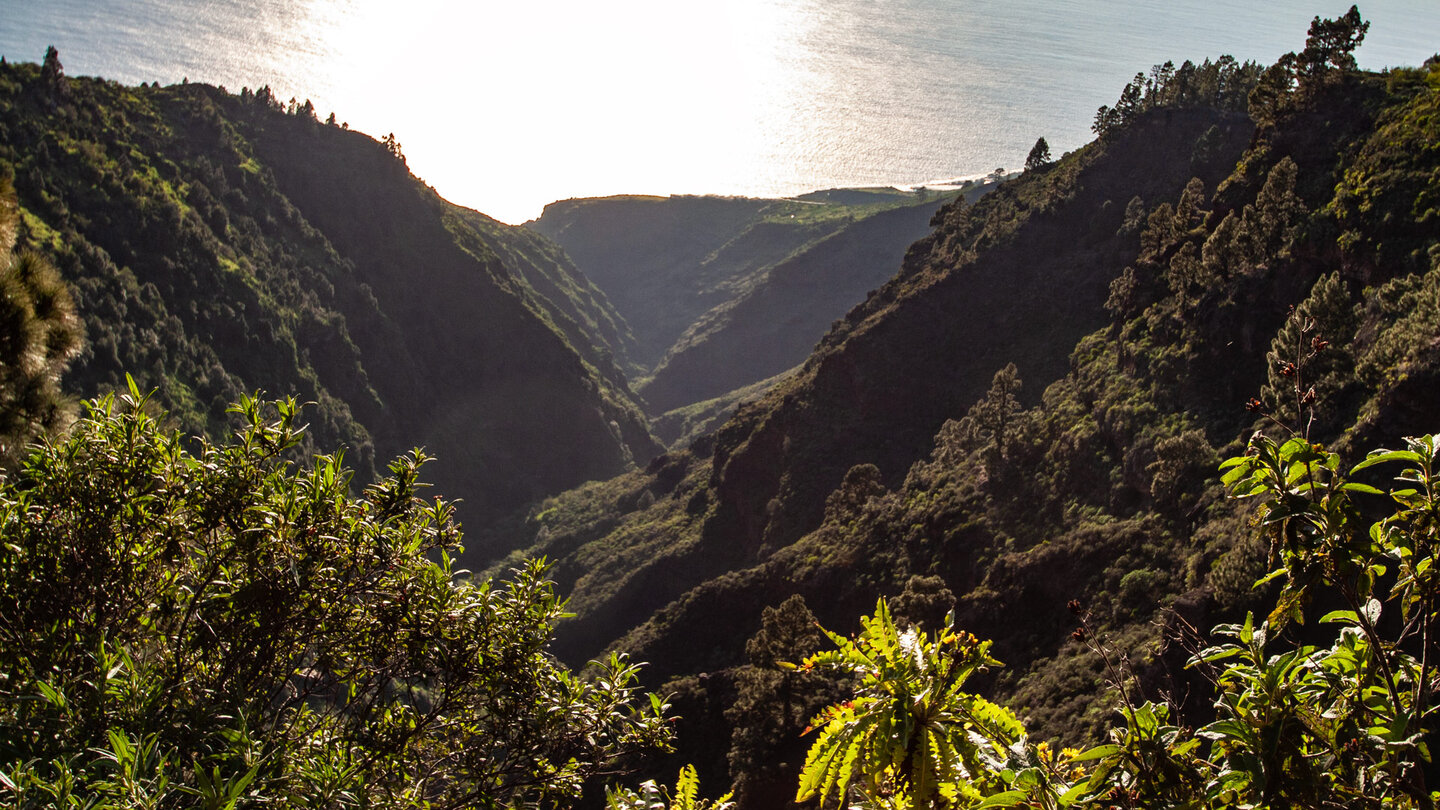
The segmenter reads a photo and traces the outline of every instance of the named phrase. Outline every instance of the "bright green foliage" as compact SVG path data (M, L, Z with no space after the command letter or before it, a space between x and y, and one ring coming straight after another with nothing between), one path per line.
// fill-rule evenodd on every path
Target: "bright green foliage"
M954 629L948 621L933 638L915 627L899 630L882 598L873 617L864 617L862 633L854 640L826 631L838 649L809 656L800 668L824 668L849 674L858 680L854 699L826 710L811 723L821 729L805 760L796 801L818 796L823 807L833 800L843 806L854 800L870 807L900 808L973 803L1007 790L1025 765L1026 744L1023 726L1009 710L961 689L974 673L999 662L987 655L991 644Z
M1158 723L1164 713L1125 711L1126 728L1114 731L1114 744L1093 749L1101 757L1085 788L1093 799L1129 806L1172 807L1294 806L1315 807L1430 807L1440 795L1426 787L1423 770L1432 760L1425 739L1435 731L1440 709L1433 705L1435 639L1440 622L1435 575L1437 517L1440 513L1440 437L1409 439L1406 451L1377 452L1351 470L1352 475L1376 464L1400 462L1406 465L1391 496L1399 507L1386 519L1369 525L1361 519L1353 497L1383 493L1342 473L1338 456L1299 437L1278 443L1262 435L1254 438L1245 456L1227 461L1224 481L1236 497L1261 499L1257 520L1271 542L1276 569L1261 582L1280 578L1285 582L1269 619L1217 626L1213 632L1223 641L1200 651L1190 664L1208 673L1216 685L1215 720L1190 735ZM1347 607L1324 614L1319 623L1341 625L1329 647L1284 641L1279 635L1288 623L1305 621L1305 606L1320 589L1338 594Z
M607 789L607 807L611 810L728 810L733 806L728 793L713 801L699 798L699 779L694 766L686 765L681 769L673 792L656 784L653 780L647 780L640 785L638 791L623 788Z
M1338 456L1299 437L1280 443L1258 434L1244 456L1226 461L1224 481L1236 497L1260 499L1257 522L1270 540L1275 570L1261 581L1285 581L1269 619L1216 626L1218 642L1196 653L1189 665L1207 674L1215 686L1214 720L1196 730L1187 729L1169 706L1148 702L1138 705L1120 688L1122 726L1112 731L1109 743L1054 757L1044 745L1029 746L1024 728L1009 711L958 689L975 669L996 663L985 653L990 645L946 626L934 641L912 629L901 633L891 621L883 600L856 641L829 635L841 649L811 657L804 666L830 666L863 676L855 698L822 714L824 729L808 757L797 798L858 798L863 805L889 808L978 806L1231 807L1433 807L1440 795L1424 781L1440 707L1435 705L1436 637L1440 629L1440 535L1440 435L1407 440L1407 450L1377 452L1351 470L1351 476L1378 464L1403 464L1393 513L1377 523L1362 522L1354 497L1385 494L1342 473ZM1347 607L1326 613L1318 622L1340 627L1329 647L1281 639L1286 624L1304 622L1307 603L1320 590L1337 594Z
M1434 730L1438 709L1433 704L1435 633L1440 628L1434 576L1436 517L1440 512L1440 439L1430 436L1408 440L1408 450L1376 453L1350 472L1394 461L1407 464L1391 496L1400 507L1386 519L1366 526L1352 500L1356 494L1384 494L1341 473L1339 457L1299 437L1279 444L1260 434L1252 441L1246 455L1226 462L1224 481L1236 497L1261 499L1257 520L1272 543L1272 560L1279 566L1262 581L1285 580L1274 609L1266 621L1219 625L1212 632L1223 641L1200 651L1190 663L1208 674L1216 686L1215 719L1192 733L1166 723L1167 709L1149 704L1121 710L1127 726L1112 732L1112 741L1076 758L1099 760L1085 785L1087 800L1132 807L1431 807L1440 795L1426 787L1423 770L1432 759L1425 740ZM1321 589L1337 593L1349 608L1326 613L1319 622L1342 626L1329 648L1280 639L1286 624L1304 622L1307 602Z
M129 395L94 402L65 441L38 446L0 491L0 804L22 807L498 807L547 806L576 797L585 778L612 770L621 755L666 741L662 700L653 696L636 704L635 667L614 656L586 681L559 666L545 650L564 607L536 563L503 584L466 580L449 567L461 537L448 503L417 498L420 452L391 463L390 474L355 497L339 457L321 457L308 467L291 462L302 432L294 402L245 400L234 410L244 423L229 444L187 443L162 428L132 384Z
M1277 607L1260 627L1223 628L1241 642L1203 651L1199 661L1228 661L1220 682L1227 695L1216 707L1249 725L1208 727L1226 755L1222 777L1268 796L1287 795L1306 804L1428 805L1440 795L1425 788L1422 766L1432 760L1423 738L1433 733L1440 708L1432 703L1436 641L1440 621L1435 564L1440 552L1436 534L1440 505L1440 437L1425 436L1407 440L1407 450L1376 452L1352 470L1351 475L1378 464L1404 464L1391 496L1398 508L1381 522L1364 523L1352 501L1355 494L1382 494L1341 474L1338 456L1298 438L1279 444L1259 436L1243 459L1232 460L1225 481L1238 496L1262 498L1259 519L1281 564L1268 578L1285 579ZM1291 620L1304 621L1303 607L1322 586L1338 593L1348 608L1327 613L1319 622L1342 626L1330 648L1296 646L1268 658L1261 655L1267 638ZM1273 714L1290 712L1286 735L1265 734L1276 727Z

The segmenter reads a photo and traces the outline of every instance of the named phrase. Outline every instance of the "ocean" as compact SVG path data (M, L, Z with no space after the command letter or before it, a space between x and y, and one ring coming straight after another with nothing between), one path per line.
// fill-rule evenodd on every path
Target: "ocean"
M369 0L0 0L0 54L11 60L37 61L53 43L69 75L98 75L128 83L205 81L237 91L269 84L279 98L311 99L317 109L377 137L394 132L415 172L447 198L509 222L524 222L555 199L625 193L781 196L828 187L926 183L1019 166L1039 136L1058 154L1088 142L1094 109L1113 102L1129 78L1157 63L1231 56L1268 62L1302 46L1312 16L1339 17L1349 4L1329 2L1210 0L614 0L530 0L523 2L416 0L405 5ZM1358 59L1368 68L1418 64L1440 49L1440 1L1389 0L1360 9L1373 24Z

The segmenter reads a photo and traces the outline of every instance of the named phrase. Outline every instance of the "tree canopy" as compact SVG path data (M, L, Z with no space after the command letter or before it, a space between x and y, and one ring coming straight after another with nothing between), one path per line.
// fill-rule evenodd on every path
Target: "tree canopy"
M1045 138L1040 137L1037 141L1028 155L1025 166L1026 170L1037 170L1043 168L1052 162L1051 150Z
M55 268L37 253L16 249L19 215L16 200L9 178L0 177L0 466L15 462L26 442L65 423L71 413L60 387L60 376L81 348L82 331L71 295Z
M503 583L473 581L450 567L461 537L449 503L419 498L420 452L393 461L389 475L354 497L340 456L296 460L301 429L295 402L246 399L233 409L240 425L228 443L188 440L166 430L133 385L127 395L92 402L65 439L39 444L0 490L0 729L0 794L9 806L244 807L548 807L577 797L586 778L612 772L626 755L667 742L663 700L637 693L635 666L613 655L585 679L560 666L545 650L564 607L534 562Z

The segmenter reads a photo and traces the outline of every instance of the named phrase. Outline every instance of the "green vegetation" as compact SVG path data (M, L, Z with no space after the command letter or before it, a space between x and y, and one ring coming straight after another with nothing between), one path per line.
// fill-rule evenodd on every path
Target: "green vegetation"
M265 403L248 398L233 410L241 422L229 442L187 441L164 429L133 386L126 396L94 402L64 440L36 446L15 473L0 483L0 690L0 794L10 807L548 807L575 799L588 778L611 774L624 757L667 741L662 700L637 693L634 666L613 655L583 680L555 663L545 650L564 607L535 563L503 583L470 580L450 567L461 537L450 504L418 497L419 452L393 461L389 475L352 496L350 475L336 455L295 462L301 433L293 400Z
M530 227L564 244L583 271L600 285L633 327L639 346L632 371L652 417L737 393L800 364L832 322L891 275L909 244L924 235L935 209L961 192L870 188L820 191L785 200L706 197L620 197L554 202ZM994 185L981 183L962 192L973 200Z
M659 786L652 780L642 783L637 791L621 788L607 791L607 806L612 810L725 810L732 806L729 793L713 801L698 798L699 784L698 775L693 767L688 765L681 769L673 792Z
M1199 66L1187 60L1177 69L1172 62L1154 66L1149 74L1139 73L1126 85L1114 107L1102 106L1097 112L1091 129L1101 138L1138 120L1145 113L1154 109L1181 109L1198 107L1234 111L1245 111L1252 100L1252 92L1261 84L1262 66L1253 62L1239 63L1231 57L1224 56L1213 62L1207 58ZM1282 95L1288 88L1279 86L1278 90Z
M12 170L19 203L18 245L53 263L68 284L87 339L65 378L65 390L86 397L118 389L131 373L185 431L219 437L225 430L227 405L248 390L284 391L313 404L309 452L345 446L361 480L373 479L390 457L418 444L448 449L426 473L465 501L462 511L478 522L496 519L535 498L591 479L615 475L657 450L620 368L633 341L623 320L552 242L445 202L410 174L386 143L318 121L304 103L281 104L267 88L233 95L202 84L126 87L105 80L65 77L56 56L44 65L12 64L0 66L0 167Z
M670 447L687 447L700 437L715 433L742 403L757 399L796 370L792 368L748 386L733 390L722 396L673 409L653 418L651 422L652 430L660 441Z
M813 721L822 727L806 758L796 798L799 802L818 795L821 808L832 798L843 807L857 794L867 806L966 806L1006 787L999 772L1009 764L1010 752L1023 739L1023 726L1011 712L961 688L972 674L997 662L987 654L990 644L943 625L933 639L913 627L901 633L881 599L873 617L863 618L860 636L853 640L827 632L838 650L810 655L801 667L836 669L859 680L854 699L828 709Z
M55 268L34 252L16 250L18 209L9 177L0 177L0 470L11 466L17 461L27 443L62 427L72 414L60 387L61 374L80 349L81 329L70 293Z
M568 803L588 777L620 767L614 757L661 739L660 706L674 706L677 751L647 760L639 789L610 788L611 805L697 809L787 807L803 801L875 806L1434 806L1436 413L1440 411L1439 63L1369 75L1353 70L1349 52L1366 32L1358 13L1317 21L1304 51L1262 68L1228 60L1156 68L1100 113L1096 141L977 197L944 204L897 274L863 297L792 371L740 403L716 433L698 432L729 400L674 395L684 447L633 465L653 446L623 375L676 347L645 389L711 368L719 395L736 387L713 363L685 359L744 348L778 303L919 209L891 206L850 223L842 207L888 206L872 189L771 204L714 198L571 201L552 211L590 229L582 244L636 239L633 267L654 308L680 300L664 345L626 336L620 292L602 295L554 246L445 204L407 174L399 148L321 124L302 103L282 109L268 91L121 87L66 78L60 66L0 66L0 158L16 166L19 244L44 253L71 284L91 345L75 361L77 389L137 359L157 401L204 439L182 442L146 415L135 392L37 446L0 485L6 795L39 804L80 784L88 796L184 805L208 790L215 805L272 798L356 803ZM374 453L416 431L494 502L512 505L592 477L540 502L525 517L484 523L485 558L522 571L508 586L458 578L443 555L459 537L446 507L414 499L418 457L372 474ZM295 431L288 400L271 412L249 401L236 440L217 440L234 415L213 407L218 391L261 379L317 401L315 438ZM358 439L356 492L336 459L318 450ZM836 650L784 667L880 605ZM704 802L697 783L728 779L733 795ZM631 707L639 679L669 698ZM653 662L640 673L607 653L623 649ZM559 666L611 661L592 681ZM1399 467L1389 507L1375 476ZM703 266L669 287L660 268Z
M577 620L560 629L556 647L572 660L622 648L655 663L645 674L692 721L667 769L692 761L708 780L729 772L740 808L791 802L800 755L770 742L800 734L806 723L762 708L776 694L745 655L765 610L798 595L825 627L847 627L881 595L949 593L958 627L995 643L989 653L1009 666L973 676L967 686L1015 712L1035 740L1062 740L1081 749L1107 740L1117 718L1106 691L1107 660L1134 677L1128 692L1136 707L1176 695L1180 707L1154 728L1204 727L1215 673L1185 665L1191 654L1172 641L1186 627L1243 626L1246 611L1268 614L1278 583L1252 588L1269 570L1266 540L1249 529L1250 505L1222 498L1216 466L1277 420L1309 429L1309 439L1354 466L1363 450L1431 431L1440 400L1440 357L1435 350L1440 247L1430 221L1439 155L1432 148L1440 63L1376 75L1333 66L1321 80L1290 83L1263 121L1250 119L1260 71L1224 59L1185 75L1191 91L1158 95L1095 142L972 203L947 205L892 279L840 320L797 372L670 463L601 485L582 504L563 495L527 530L560 570L572 570ZM1097 647L1075 637L1070 601L1079 602ZM803 703L828 688L813 684L792 703ZM1327 647L1333 639L1300 637L1299 643Z
M837 650L809 656L801 666L834 668L861 676L854 698L823 711L813 722L824 726L809 752L797 795L883 808L938 807L1433 807L1440 794L1426 785L1440 709L1432 700L1439 619L1440 437L1408 438L1406 450L1377 451L1344 475L1337 455L1298 436L1280 442L1258 434L1242 456L1226 461L1224 480L1236 497L1259 500L1255 517L1279 566L1260 581L1284 580L1268 619L1216 626L1185 665L1201 672L1209 685L1211 719L1195 721L1174 696L1163 704L1137 699L1136 675L1113 660L1103 641L1093 637L1086 617L1074 634L1104 658L1122 722L1104 743L1084 751L1032 742L1014 714L960 688L974 670L999 664L987 654L990 645L945 624L933 638L915 628L898 629L882 600L856 640L828 633ZM1390 514L1375 523L1361 519L1357 496L1385 494L1353 476L1380 464L1402 465ZM1342 607L1319 616L1318 624L1338 626L1329 645L1309 643L1283 631L1316 616L1305 607L1324 593L1341 598Z

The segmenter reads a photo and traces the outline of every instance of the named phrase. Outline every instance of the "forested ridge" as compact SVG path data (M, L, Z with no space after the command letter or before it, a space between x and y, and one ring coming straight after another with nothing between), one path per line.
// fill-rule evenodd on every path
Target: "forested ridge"
M1097 141L968 205L952 204L936 216L934 233L912 247L898 275L838 323L799 372L709 437L654 461L648 470L556 497L534 513L533 524L577 615L556 648L576 661L610 644L651 661L650 683L676 693L681 754L704 774L728 769L745 807L788 801L808 743L797 735L834 695L770 672L778 653L760 639L807 639L809 616L846 633L881 593L900 600L932 627L953 603L957 627L995 642L992 654L1006 665L981 679L988 694L1005 698L1039 737L1094 741L1117 719L1101 656L1072 634L1078 621L1066 605L1077 600L1108 649L1127 658L1150 694L1192 695L1185 706L1205 714L1205 688L1184 665L1189 653L1163 640L1178 627L1205 628L1263 602L1269 592L1250 586L1267 572L1267 544L1254 536L1245 505L1223 498L1216 468L1257 430L1301 430L1354 463L1369 449L1428 432L1436 401L1434 348L1435 215L1437 66L1361 74L1322 35L1311 51L1270 67L1228 60L1156 66L1096 117ZM1326 348L1307 360L1297 347L1318 337Z
M837 317L892 275L907 247L928 232L928 222L943 202L962 194L971 201L996 186L998 177L967 181L959 190L833 189L781 200L705 197L618 197L560 201L526 226L556 240L606 293L637 332L632 377L659 435L668 445L717 428L738 396L731 392L770 384L801 363Z
M555 489L618 473L656 449L618 365L634 343L624 322L553 243L444 201L407 171L400 147L316 118L311 106L273 98L268 88L236 94L200 84L128 87L100 79L66 77L57 55L44 65L12 64L0 68L0 154L19 196L19 242L49 256L73 291L87 338L66 379L72 393L86 397L113 390L131 373L186 431L219 435L229 402L261 388L314 402L308 439L319 450L346 448L352 463L366 476L409 447L445 445L449 451L429 472L477 518L489 520Z
M1419 67L1362 73L1352 58L1368 27L1356 11L1312 24L1305 49L1268 66L1222 58L1141 72L1094 120L1095 142L1055 160L1038 144L1025 173L977 199L946 203L892 277L837 321L805 362L714 430L659 455L624 375L648 356L623 318L553 244L446 204L405 172L401 150L260 94L194 86L136 88L65 78L58 64L0 66L0 159L14 165L16 251L5 256L6 346L32 346L6 439L54 438L4 462L0 599L7 664L0 791L33 807L63 794L126 806L291 804L548 806L598 800L605 784L611 807L1026 807L1435 806L1440 775L1435 763L1440 472L1440 56ZM419 497L420 452L375 471L412 428L471 466L458 438L510 395L477 384L561 367L570 372L507 401L525 411L542 399L608 423L607 463L630 471L559 493L481 531L511 554L472 580L450 568L460 537L448 504ZM476 334L477 355L447 345L446 305L457 319L502 321L504 334ZM229 300L207 286L237 293L258 328L210 345ZM294 402L244 398L259 379L319 403L307 432ZM46 577L75 577L56 610L36 608ZM57 381L79 394L125 386L75 416ZM509 505L569 485L539 474ZM314 344L341 346L345 374L314 360ZM160 410L197 438L185 444L146 413ZM456 396L449 414L405 397ZM359 473L323 452L347 444ZM564 668L606 659L578 680Z

